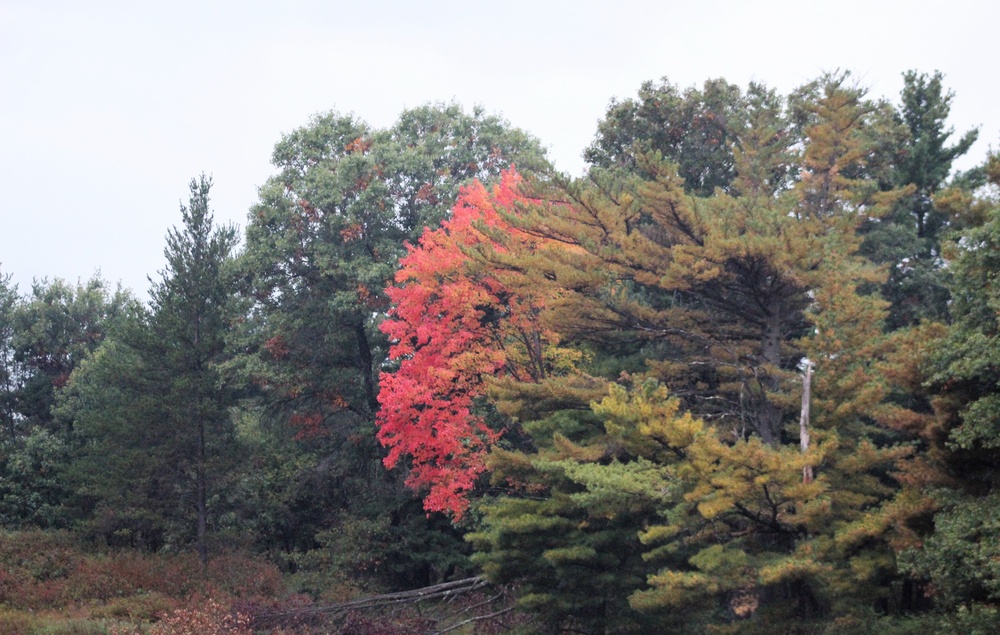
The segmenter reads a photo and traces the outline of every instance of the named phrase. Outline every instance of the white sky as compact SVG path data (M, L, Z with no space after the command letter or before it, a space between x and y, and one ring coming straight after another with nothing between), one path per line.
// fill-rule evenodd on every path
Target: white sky
M643 81L664 76L684 87L718 76L742 85L752 79L786 92L828 70L851 69L873 96L897 97L905 70L942 71L954 95L951 121L957 133L980 125L980 140L959 167L974 166L1000 137L1000 85L993 73L1000 3L980 1L700 1L398 0L172 1L167 2L0 0L0 273L11 273L24 293L35 278L87 279L97 272L145 297L148 275L158 280L166 230L180 221L179 204L187 201L189 180L204 171L215 179L212 194L216 221L243 224L260 186L273 171L269 161L274 142L321 111L353 112L377 127L390 125L402 109L434 101L458 101L468 109L477 103L540 138L559 169L577 176L584 170L580 154L591 140L611 98L633 96Z

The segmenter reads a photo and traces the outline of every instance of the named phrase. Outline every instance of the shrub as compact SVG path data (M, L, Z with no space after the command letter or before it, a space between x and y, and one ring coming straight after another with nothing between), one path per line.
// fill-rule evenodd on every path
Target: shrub
M150 592L139 595L114 599L103 605L94 608L91 612L91 617L100 618L124 619L133 622L153 622L178 607L177 601L157 592Z
M0 633L15 635L27 635L36 631L37 621L33 616L23 613L0 611Z
M70 601L97 600L102 601L133 594L143 587L144 575L136 575L137 571L147 570L147 567L130 566L127 556L117 554L112 557L104 557L90 558L80 561L67 578L65 585L65 600Z
M280 594L285 589L281 574L273 564L239 554L225 553L208 560L207 579L216 587L238 597L272 597Z
M155 624L149 632L149 635L252 635L249 616L239 613L233 613L213 599L207 599L195 608L177 609Z

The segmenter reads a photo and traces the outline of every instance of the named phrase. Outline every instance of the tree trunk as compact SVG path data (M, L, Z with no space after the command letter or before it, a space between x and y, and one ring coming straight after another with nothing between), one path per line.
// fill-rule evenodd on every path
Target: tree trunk
M207 570L207 556L206 533L207 523L206 484L205 427L203 419L199 418L198 429L198 439L196 475L197 535L197 549L203 570Z
M780 378L777 374L781 367L781 351L782 337L780 308L773 305L768 316L761 344L761 356L764 362L770 368L758 370L761 392L756 414L756 428L762 439L767 444L773 446L779 444L784 412L771 400L771 396L780 389Z
M803 374L803 386L802 401L800 423L800 445L802 453L806 453L809 449L810 439L809 432L811 383L812 369L813 363L806 359ZM809 484L814 479L813 467L806 464L803 468L803 483Z
M365 395L365 400L369 409L369 414L374 414L378 409L377 391L374 379L373 358L364 323L360 321L355 324L355 330L358 347L358 366L363 378L363 384Z

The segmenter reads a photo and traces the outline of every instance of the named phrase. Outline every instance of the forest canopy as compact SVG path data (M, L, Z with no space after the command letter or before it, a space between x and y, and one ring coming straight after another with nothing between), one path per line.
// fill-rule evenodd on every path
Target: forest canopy
M1000 599L996 512L1000 401L996 359L1000 156L962 173L952 168L978 138L976 129L957 134L947 123L953 96L940 73L909 71L898 101L872 99L849 73L828 73L784 96L758 82L742 87L717 78L684 89L665 79L643 83L634 97L611 102L585 155L589 171L575 180L550 168L540 141L483 110L438 103L406 111L384 130L338 112L320 114L276 143L273 176L261 187L244 232L213 223L209 177L193 178L179 225L166 233L166 262L145 303L102 282L37 281L26 295L0 274L0 522L6 531L67 531L93 546L150 553L195 552L206 571L212 556L233 548L275 564L299 591L319 598L335 588L357 594L406 590L471 577L512 590L517 633L841 633L990 632Z

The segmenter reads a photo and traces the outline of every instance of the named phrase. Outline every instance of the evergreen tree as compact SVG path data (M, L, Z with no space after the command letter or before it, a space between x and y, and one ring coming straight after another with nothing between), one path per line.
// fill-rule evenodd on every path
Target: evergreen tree
M757 110L765 109L776 115L781 112L781 103L775 94L759 84L750 84L745 93L737 86L720 79L707 80L702 88L692 87L682 90L664 78L657 83L645 81L640 88L637 97L620 101L612 100L604 119L599 123L596 138L583 155L591 166L607 169L617 167L631 171L642 170L638 157L655 151L676 165L686 191L703 196L710 196L716 188L729 189L736 175L736 156L741 147L741 132L748 126L747 115ZM786 143L790 145L794 140L786 134Z
M19 419L16 403L17 389L20 379L20 372L15 360L15 312L20 300L16 285L11 283L11 274L0 273L0 424L4 441L12 441L17 437Z
M524 585L523 604L538 610L550 629L597 633L657 628L747 631L836 619L858 626L875 602L893 602L894 549L915 542L906 521L927 510L925 500L902 493L890 472L920 478L905 465L912 449L897 442L915 416L892 401L903 338L882 333L886 303L863 291L882 281L879 270L858 254L860 222L883 215L901 192L884 192L862 167L875 152L867 128L879 111L840 76L829 76L813 87L813 99L802 105L804 148L797 156L772 108L749 111L730 188L708 197L690 195L674 167L656 155L637 155L638 176L592 171L590 181L536 193L497 208L502 222L473 223L481 238L469 244L463 232L436 232L412 252L401 293L392 292L409 327L397 331L402 370L413 364L441 363L424 374L401 374L393 392L408 391L417 405L407 431L474 447L491 442L494 448L487 460L492 496L471 509L482 516L482 530L470 535L487 576ZM428 377L465 390L471 373L472 387L506 417L507 438L476 434L473 426L416 425L439 389ZM469 341L451 355L433 344L453 324L448 307L461 299L471 300ZM536 373L509 372L521 344L540 345L539 360L556 359L556 348L576 349L571 363ZM811 420L800 425L802 386L798 366L805 358L816 364ZM528 306L531 330L513 329ZM426 462L423 443L410 450L419 466ZM474 422L475 413L457 409L448 414ZM781 174L800 174L792 188ZM459 335L441 337L444 348ZM449 238L461 243L449 252Z
M983 225L965 231L951 248L949 267L953 270L951 313L952 323L946 336L939 342L931 367L934 373L930 383L936 394L937 425L931 428L932 457L937 459L947 475L933 492L940 509L933 518L934 531L906 558L910 569L932 583L929 592L942 610L972 612L967 621L979 628L995 624L995 616L1000 597L1000 574L995 536L998 526L997 512L1000 489L996 466L1000 458L1000 373L996 358L1000 337L1000 322L997 311L1000 294L996 273L1000 270L1000 206L994 196L980 202L990 207ZM994 186L1000 185L1000 158L991 154L985 170Z
M214 492L230 468L235 435L229 409L233 403L230 390L221 382L218 367L225 355L225 336L231 321L232 283L227 270L237 238L234 227L215 227L209 205L210 179L203 176L191 182L189 205L181 205L182 226L170 229L164 253L167 263L160 282L151 285L149 310L138 309L75 376L61 411L77 423L84 446L83 455L75 468L83 497L102 514L111 514L107 528L146 535L137 539L146 546L155 546L162 540L193 541L203 562L207 556L207 533Z
M208 517L209 480L221 471L219 464L227 451L226 444L232 440L232 428L228 408L231 402L220 385L216 367L224 358L226 332L229 326L233 288L226 269L237 240L235 227L214 227L209 205L210 180L203 175L198 181L192 180L189 206L181 206L182 228L171 228L165 249L167 268L161 272L162 281L150 289L152 351L167 384L164 424L174 429L178 466L191 478L197 519L196 544L203 563L207 556L206 536Z
M943 76L938 72L931 75L910 71L905 73L900 107L893 116L906 135L898 144L890 179L892 187L911 186L911 192L899 200L890 215L867 224L862 252L875 262L887 265L889 277L882 288L883 294L891 303L889 328L898 328L917 323L923 319L943 321L947 319L949 294L947 286L947 272L943 266L941 244L951 224L946 210L935 204L934 197L942 190L951 172L953 161L967 152L978 137L977 129L968 131L952 145L946 145L954 130L946 127L953 94L943 89Z

